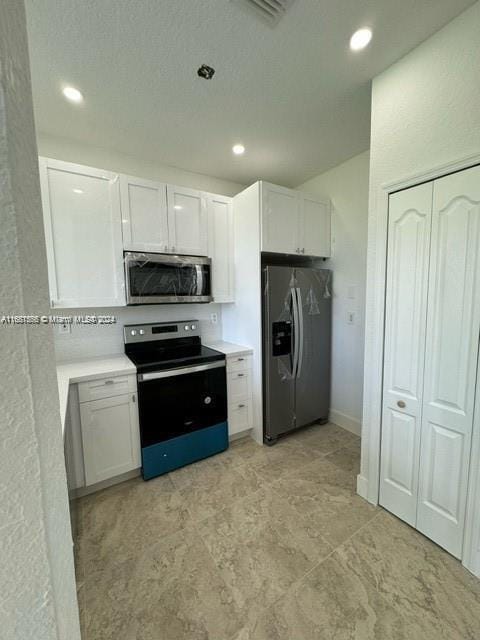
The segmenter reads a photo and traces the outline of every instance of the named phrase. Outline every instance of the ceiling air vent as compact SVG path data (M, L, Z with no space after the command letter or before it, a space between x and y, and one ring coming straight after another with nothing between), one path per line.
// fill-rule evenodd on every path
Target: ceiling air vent
M275 25L285 14L287 10L294 0L237 0L238 2L255 10L257 14L263 17L266 21L272 25Z

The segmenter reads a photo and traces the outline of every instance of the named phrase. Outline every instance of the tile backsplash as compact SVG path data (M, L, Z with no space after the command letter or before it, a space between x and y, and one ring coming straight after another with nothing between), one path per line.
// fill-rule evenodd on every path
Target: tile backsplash
M109 325L79 324L71 323L71 333L61 333L58 326L54 327L56 357L59 362L124 353L123 328L125 324L147 323L183 320L199 320L202 338L204 342L222 338L221 312L222 306L217 304L188 304L186 305L153 305L145 306L85 309L55 309L54 314L60 316L110 315L116 317L116 323ZM216 314L218 323L212 323L211 319L212 314Z

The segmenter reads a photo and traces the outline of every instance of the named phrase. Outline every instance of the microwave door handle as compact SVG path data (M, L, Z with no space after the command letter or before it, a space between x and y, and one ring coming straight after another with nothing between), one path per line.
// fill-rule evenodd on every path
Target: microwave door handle
M196 271L196 276L197 288L196 293L197 297L202 295L203 287L203 271L201 265L197 264L195 265Z

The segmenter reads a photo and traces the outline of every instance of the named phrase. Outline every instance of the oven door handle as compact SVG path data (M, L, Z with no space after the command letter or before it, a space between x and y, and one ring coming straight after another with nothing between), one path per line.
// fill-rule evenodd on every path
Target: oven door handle
M170 377L189 374L222 367L225 367L225 361L216 361L211 363L202 365L184 367L180 368L155 372L142 374L138 374L137 377L138 382L141 382Z

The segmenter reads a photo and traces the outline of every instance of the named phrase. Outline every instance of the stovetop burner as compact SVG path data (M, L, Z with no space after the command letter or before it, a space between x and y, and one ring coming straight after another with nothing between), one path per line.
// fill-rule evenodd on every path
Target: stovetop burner
M184 321L172 323L161 323L145 325L128 325L124 327L125 345L125 352L135 365L139 373L151 372L204 363L225 359L224 354L202 345L199 334L198 321Z

